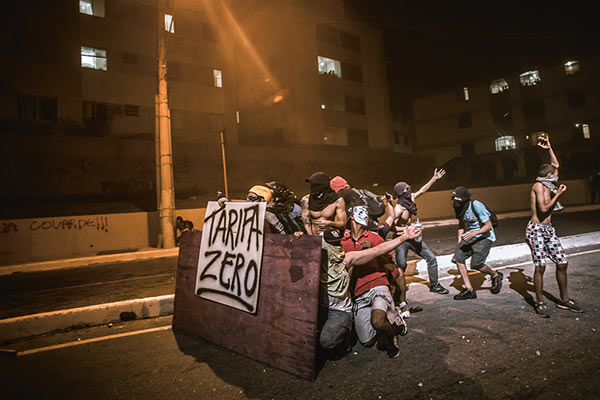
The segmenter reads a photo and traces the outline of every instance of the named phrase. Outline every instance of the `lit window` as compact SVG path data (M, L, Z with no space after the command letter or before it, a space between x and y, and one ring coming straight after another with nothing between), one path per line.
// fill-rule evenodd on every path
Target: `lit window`
M173 15L168 14L164 14L164 25L165 31L169 32L170 33L175 33L174 20L174 19Z
M496 151L500 151L512 149L516 149L516 142L514 136L504 136L497 138L495 141Z
M100 70L107 70L107 61L106 50L87 47L81 46L81 67L88 68Z
M569 61L565 62L564 66L565 70L565 75L567 76L571 76L578 75L580 72L580 62L575 60L571 60L573 61Z
M470 97L469 96L469 91L468 87L464 87L463 90L464 99L465 101L469 101Z
M576 130L580 132L583 136L586 139L590 139L590 129L589 124L583 123L576 123L575 126Z
M505 79L499 79L491 82L489 89L491 94L496 94L500 93L509 89L509 86Z
M80 10L80 14L84 14L89 15L100 17L105 17L105 0L80 0L79 2Z
M221 88L222 86L222 71L220 70L214 69L213 72L213 86L216 87Z
M326 57L318 56L318 69L320 74L325 74L329 75L336 76L340 79L342 76L341 69L341 65L340 61L332 59Z
M537 84L537 83L541 81L539 74L540 73L536 70L532 71L528 71L524 73L520 74L520 85L523 86L533 86Z

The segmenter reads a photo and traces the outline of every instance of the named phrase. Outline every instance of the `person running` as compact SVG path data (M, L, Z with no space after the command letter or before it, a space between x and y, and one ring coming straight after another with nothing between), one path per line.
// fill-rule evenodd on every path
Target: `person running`
M548 151L550 158L550 164L543 164L539 167L538 176L530 191L530 205L532 216L526 227L525 238L531 250L533 262L535 267L534 278L534 284L536 299L534 309L537 314L543 317L549 317L549 310L543 300L543 275L545 271L546 256L556 264L556 277L559 288L560 298L556 304L557 307L575 312L583 312L582 307L569 297L567 287L567 260L565 252L557 236L551 221L552 212L563 208L558 199L568 188L563 184L557 187L559 162L552 149L546 134L538 138L538 146Z
M503 274L492 269L485 263L492 245L496 238L489 212L484 204L476 200L470 201L471 194L465 186L459 186L452 192L452 200L456 216L459 221L458 234L458 244L451 262L456 264L464 283L465 287L460 293L454 296L454 300L461 300L476 299L477 295L470 281L466 266L466 259L471 258L471 268L492 276L492 284L491 291L494 295L500 292L502 285Z
M386 199L390 202L392 198L397 201L393 209L393 214L394 221L392 225L392 230L395 234L399 234L406 226L411 224L412 217L417 215L417 207L415 203L416 199L427 191L434 183L445 175L445 170L441 169L435 169L432 178L415 193L411 193L411 186L404 182L399 182L394 185L394 194ZM447 294L450 292L440 284L438 280L438 266L435 254L429 248L422 238L418 238L405 242L395 250L396 266L404 272L407 267L407 256L409 250L426 260L430 285L430 292L441 294ZM399 305L403 311L404 318L411 316L405 301ZM401 290L406 293L406 286Z

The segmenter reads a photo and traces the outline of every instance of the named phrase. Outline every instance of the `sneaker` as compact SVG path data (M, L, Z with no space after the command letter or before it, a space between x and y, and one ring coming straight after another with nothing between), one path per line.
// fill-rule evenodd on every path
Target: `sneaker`
M449 291L438 283L431 285L429 291L432 292L445 295L449 293Z
M541 317L544 318L549 318L550 316L549 310L548 309L545 303L541 302L542 303L536 303L534 307L535 312Z
M558 301L556 305L559 308L568 310L574 312L580 313L584 312L584 310L573 299L569 299L565 301L559 300Z
M456 300L460 300L475 299L477 298L476 292L473 290L469 290L465 288L458 294L454 296L455 301Z
M399 305L395 307L397 312L403 317L401 318L410 318L411 315L409 310L408 307L407 303L403 301ZM406 308L403 312L402 308Z
M496 277L492 277L492 284L491 293L493 294L497 294L500 292L502 285L503 275L502 273L498 271Z
M399 348L394 345L395 344L390 343L387 345L386 352L387 356L390 358L395 358L399 356Z

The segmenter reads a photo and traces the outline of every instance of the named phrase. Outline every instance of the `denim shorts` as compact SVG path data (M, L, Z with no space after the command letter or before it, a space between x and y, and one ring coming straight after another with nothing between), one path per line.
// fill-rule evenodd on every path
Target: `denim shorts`
M363 344L368 342L375 337L377 333L371 324L371 315L373 310L377 309L386 312L388 320L391 324L394 320L395 316L394 302L388 286L381 285L373 288L355 298L354 315L354 320L355 330L359 341Z
M463 240L458 245L452 260L453 263L458 263L465 264L467 259L471 257L471 263L470 268L472 269L479 270L484 266L493 242L486 238L481 238L472 243L468 243Z

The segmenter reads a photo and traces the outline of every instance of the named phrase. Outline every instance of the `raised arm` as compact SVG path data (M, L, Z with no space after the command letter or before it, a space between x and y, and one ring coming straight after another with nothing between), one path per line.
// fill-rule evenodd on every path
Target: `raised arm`
M445 175L446 171L443 169L435 169L432 178L422 187L415 193L413 195L413 200L418 197L424 193L438 180Z
M548 150L550 158L550 164L557 168L559 168L559 163L557 158L551 146L551 144L549 139L546 135L546 138L540 137L537 143L538 146L544 149Z
M355 265L363 265L380 256L391 251L407 240L418 237L421 233L422 229L411 225L405 229L403 234L389 241L384 242L374 247L358 251L352 251L345 254L344 262L348 269Z

